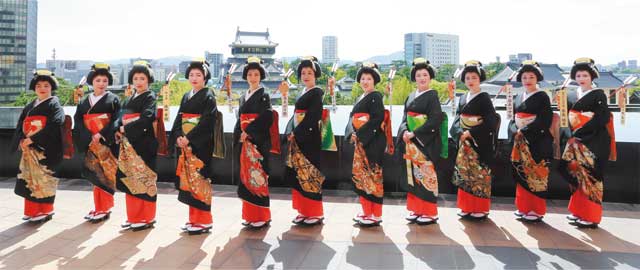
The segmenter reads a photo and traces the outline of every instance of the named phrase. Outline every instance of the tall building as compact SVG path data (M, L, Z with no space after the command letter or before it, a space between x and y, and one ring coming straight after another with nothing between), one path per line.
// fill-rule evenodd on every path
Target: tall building
M321 61L324 63L333 63L339 61L338 52L338 40L336 36L323 36L322 39L322 57Z
M516 54L513 54L509 55L509 63L512 64L520 65L522 62L533 59L533 57L531 53L520 53Z
M31 73L37 68L37 19L38 5L37 0L2 0L0 3L0 102L11 102L15 100L18 95L28 87L28 83L31 78Z
M46 68L54 72L57 77L63 78L69 82L73 84L78 83L83 76L86 76L90 70L94 62L90 60L46 60Z
M205 54L205 58L207 62L209 62L211 70L212 78L219 78L220 76L220 72L224 62L223 59L223 54L219 53L212 53L206 50Z
M628 60L628 68L631 69L638 69L638 64L637 60Z
M456 35L429 33L407 33L404 37L404 46L405 62L409 64L412 63L413 59L419 57L423 57L429 60L433 65L438 66L449 64L459 65L459 37Z

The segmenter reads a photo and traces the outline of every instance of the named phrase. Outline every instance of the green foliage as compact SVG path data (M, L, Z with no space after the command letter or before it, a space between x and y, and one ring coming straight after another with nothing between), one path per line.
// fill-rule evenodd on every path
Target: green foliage
M60 102L63 106L69 105L73 105L73 92L75 88L75 85L73 85L61 77L57 77L59 85L57 90L55 91L55 95L59 98ZM12 105L15 106L25 106L36 98L35 92L31 90L26 90L28 91L23 92L18 96L16 100ZM88 90L88 86L84 86L84 91Z

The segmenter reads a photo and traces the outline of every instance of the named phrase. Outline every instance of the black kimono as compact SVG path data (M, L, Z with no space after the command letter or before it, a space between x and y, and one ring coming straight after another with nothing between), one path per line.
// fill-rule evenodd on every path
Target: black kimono
M365 151L369 167L358 166L365 160L358 160L359 154L354 154L352 178L355 186L355 192L359 195L372 202L379 204L383 204L383 190L382 163L386 146L386 139L385 134L381 127L384 120L384 112L383 97L380 92L374 91L362 97L354 106L350 114L350 125L347 125L345 132L345 139L351 144L351 135L355 133L358 143L362 146ZM373 170L374 179L365 176L370 168Z
M531 94L523 101L524 93L517 95L514 99L513 107L514 117L509 123L508 134L510 143L515 142L515 136L519 128L525 140L521 145L521 142L515 143L512 158L514 169L514 174L517 184L536 196L540 198L544 198L547 190L549 171L549 163L553 157L553 137L550 131L553 119L549 96L543 91L540 90ZM531 155L532 160L527 160L529 157L525 155L523 147L527 147ZM539 214L545 214L540 211L534 211ZM531 172L528 175L525 170Z
M150 91L146 91L140 95L128 97L123 103L121 115L117 123L118 130L122 126L124 126L125 135L136 152L142 159L148 168L155 172L156 168L156 163L158 144L155 134L153 124L156 120L156 95ZM143 200L151 202L155 202L158 195L152 196L146 193L138 194L133 194L131 190L120 179L125 176L119 169L117 181L117 189ZM139 114L139 118L126 125L124 125L124 118L133 114Z
M399 152L411 158L402 161L407 164L407 179L401 182L408 192L407 197L407 206L408 210L420 215L437 216L437 200L438 190L437 169L436 165L440 159L444 148L442 140L442 132L446 132L446 116L442 111L438 93L434 90L428 90L416 97L418 91L413 91L405 101L403 118L398 130L397 141ZM403 137L404 132L413 132L415 137L411 139L411 144L405 144Z
M269 207L270 203L268 189L269 161L271 145L271 141L270 128L274 120L271 108L270 97L264 88L259 88L252 93L250 97L246 100L246 92L240 99L237 119L233 134L234 154L234 174L239 180L237 193L240 199L256 206L263 207ZM262 157L261 161L254 163L248 156L241 153L243 149L247 150L240 140L241 135L243 131L248 135L247 140L256 147L257 150ZM250 171L254 170L259 170L258 167L261 167L260 175L251 175ZM241 167L247 168L243 173Z
M465 213L488 213L490 208L491 184L492 175L489 167L495 158L499 119L488 93L480 92L469 101L469 93L461 98L457 110L455 119L449 132L458 148L454 180L454 184L459 187L458 194L458 207ZM465 142L460 142L460 135L468 130L472 138Z
M74 117L74 127L73 132L74 144L78 152L86 154L89 150L89 145L92 140L92 135L89 129L85 126L84 115L103 114L109 114L108 124L102 128L99 132L104 139L100 139L100 143L108 147L115 158L118 156L118 146L115 142L115 137L114 135L117 130L117 122L121 107L119 97L111 92L107 92L91 107L89 94L78 104ZM82 176L89 180L92 184L113 195L115 191L112 187L107 187L99 178L97 173L88 168L85 162L82 169Z
M613 126L611 114L607 104L607 97L602 89L592 89L579 98L576 90L569 92L567 96L567 101L569 112L569 124L571 131L571 135L564 150L559 169L564 178L569 182L573 192L569 205L569 211L575 216L583 220L595 223L600 223L602 212L602 207L604 172L608 160L616 160L611 154L615 153L615 141L613 137Z
M31 124L24 122L41 121L39 119L46 121L45 125L37 128L37 132L29 137L34 142L28 147L43 152L45 158L38 162L45 166L55 174L56 169L63 159L63 147L62 130L65 118L64 112L58 98L54 96L43 101L39 104L35 105L37 99L28 104L23 110L19 118L12 140L10 148L13 151L18 150L20 146L20 142L28 137L24 132L25 124L28 126ZM20 196L31 202L52 204L55 199L55 185L43 192L49 196L38 198L33 196L34 190L29 189L26 179L22 179L19 174L14 190L15 194ZM43 179L36 179L42 182ZM57 184L57 180L53 181Z
M296 101L294 114L287 124L286 135L293 134L297 145L304 158L315 168L309 168L310 171L305 173L312 176L309 183L302 183L295 168L287 166L287 174L286 179L291 183L291 187L302 196L310 200L322 202L322 183L325 177L319 172L322 142L319 122L322 120L322 98L325 92L317 86L301 94ZM305 215L309 217L315 215Z
M178 113L174 121L169 140L170 151L175 150L177 138L184 135L188 140L193 153L199 160L203 162L203 166L198 172L202 177L206 179L211 177L211 162L214 146L214 139L215 113L217 110L216 100L212 92L207 88L203 88L189 98L191 91L185 93L181 101ZM181 187L180 178L175 183L179 193L178 200L190 206L206 211L210 211L211 207L210 202L210 198L206 198L205 202L195 198L189 189L185 190ZM178 148L178 156L182 153L182 149ZM205 185L206 190L211 188ZM182 128L187 126L188 130ZM192 119L197 119L194 123ZM210 185L209 182L204 184Z

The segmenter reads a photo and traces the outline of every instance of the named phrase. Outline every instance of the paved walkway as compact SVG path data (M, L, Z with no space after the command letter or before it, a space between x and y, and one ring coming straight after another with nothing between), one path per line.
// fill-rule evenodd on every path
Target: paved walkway
M479 222L462 221L456 217L455 196L441 196L439 224L428 226L407 225L403 218L406 213L402 199L386 199L383 211L383 227L363 229L352 226L351 218L360 210L354 195L326 196L325 211L326 216L325 225L309 228L292 226L290 221L295 215L285 190L276 190L272 197L272 226L261 230L247 230L242 228L240 202L235 196L234 187L216 185L213 204L214 228L210 234L195 236L183 235L178 228L187 220L187 206L178 202L176 193L165 183L158 198L158 223L154 229L139 232L121 231L119 225L124 219L124 197L122 193L116 193L116 206L110 220L101 224L89 224L82 218L92 207L92 196L86 181L70 180L62 182L56 201L56 213L52 221L39 226L21 222L23 200L12 193L14 179L0 180L0 269L253 269L457 269L494 269L498 268L551 269L599 269L616 268L629 269L640 268L640 205L605 204L605 216L599 229L577 229L565 222L566 201L551 201L545 223L528 225L515 220L512 214L513 206L511 198L494 199L490 219Z

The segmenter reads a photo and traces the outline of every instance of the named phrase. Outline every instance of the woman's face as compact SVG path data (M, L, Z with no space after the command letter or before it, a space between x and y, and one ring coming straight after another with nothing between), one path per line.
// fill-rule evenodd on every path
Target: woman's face
M92 84L94 91L95 95L101 95L107 89L109 81L107 76L102 75L98 75L93 78Z
M428 90L430 85L431 78L429 73L427 69L418 69L415 74L415 79L419 90Z
M148 89L149 81L147 76L143 73L135 73L133 76L133 84L135 89L139 91L143 91Z
M359 80L360 85L366 93L374 90L374 79L372 75L368 73L364 73L361 75L360 82Z
M198 90L204 88L205 83L204 79L204 75L202 71L198 69L192 68L189 73L188 75L189 81L193 88L193 89Z
M524 72L521 77L521 81L524 87L528 90L532 90L537 88L537 82L538 84L537 77L534 72Z
M592 80L591 75L588 71L579 70L581 71L577 71L575 78L576 82L583 88L588 87L586 88L590 88L592 84Z
M52 88L51 84L47 81L38 81L35 86L35 91L38 99L41 100L45 99L51 96L52 92Z
M480 85L480 79L479 75L475 72L466 72L465 75L465 85L470 89L475 89L479 87Z
M251 87L256 87L259 85L261 78L260 71L257 69L249 69L247 73L247 81Z
M315 86L316 80L315 75L315 71L310 67L303 67L301 71L301 79L306 88L311 88Z

